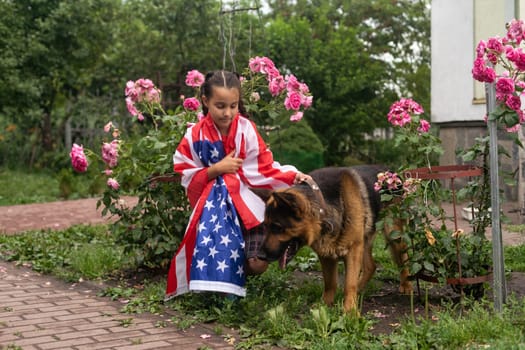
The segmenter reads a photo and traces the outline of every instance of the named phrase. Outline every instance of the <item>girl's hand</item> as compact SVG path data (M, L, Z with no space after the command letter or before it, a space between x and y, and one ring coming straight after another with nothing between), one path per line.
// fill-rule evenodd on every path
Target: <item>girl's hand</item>
M294 180L294 184L296 184L310 180L312 180L311 176L306 174L304 174L300 172L298 172Z
M227 155L220 161L214 164L208 168L208 175L209 179L212 179L223 174L230 173L236 173L241 167L244 160L240 158L234 157L235 151L232 151Z

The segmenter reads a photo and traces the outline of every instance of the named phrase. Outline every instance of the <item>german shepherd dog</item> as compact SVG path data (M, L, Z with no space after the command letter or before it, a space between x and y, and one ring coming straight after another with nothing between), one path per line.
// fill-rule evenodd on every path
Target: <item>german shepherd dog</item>
M266 205L264 222L266 233L263 248L270 262L286 254L287 249L294 246L298 248L304 245L310 246L319 256L324 282L323 301L329 305L333 304L338 282L338 261L343 259L345 267L343 308L345 312L354 311L358 316L357 297L359 291L363 290L375 271L376 265L372 256L372 247L375 234L375 224L382 206L379 195L374 189L374 184L377 180L377 174L388 169L381 166L369 165L351 167L330 167L314 170L309 174L313 180L295 185L287 189L268 191L265 196ZM407 258L405 245L399 240L388 240L388 235L395 227L391 227L385 235L395 262L401 267ZM403 269L400 278L400 293L412 293L412 286L408 279L408 269Z

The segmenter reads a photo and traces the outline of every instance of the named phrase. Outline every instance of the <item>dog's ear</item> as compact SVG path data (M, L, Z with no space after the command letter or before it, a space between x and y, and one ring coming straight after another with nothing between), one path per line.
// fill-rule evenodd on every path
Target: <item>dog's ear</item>
M272 193L271 198L268 202L268 205L273 206L280 212L284 215L291 216L297 219L302 217L303 210L299 207L297 197L295 194L289 192L283 191L276 191Z
M271 195L273 191L273 190L262 188L250 188L250 190L258 196L265 202L267 202Z

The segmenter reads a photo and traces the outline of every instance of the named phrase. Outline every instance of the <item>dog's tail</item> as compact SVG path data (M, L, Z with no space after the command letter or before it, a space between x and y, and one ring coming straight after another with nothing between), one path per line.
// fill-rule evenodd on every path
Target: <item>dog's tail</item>
M368 233L375 231L374 217L371 209L371 205L368 190L366 184L358 173L352 169L348 169L342 173L341 183L344 209L344 213L354 213L351 218L346 218L345 223L353 226L356 225L356 229L364 229L365 237L369 236ZM361 227L357 227L358 224Z

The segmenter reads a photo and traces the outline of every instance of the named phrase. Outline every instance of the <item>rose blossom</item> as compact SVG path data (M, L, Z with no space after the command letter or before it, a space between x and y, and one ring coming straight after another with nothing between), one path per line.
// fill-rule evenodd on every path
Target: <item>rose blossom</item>
M117 180L113 178L108 178L107 182L107 186L115 190L118 190L120 186Z
M288 93L286 98L284 102L285 108L288 110L292 109L293 110L299 110L300 107L302 102L301 94L297 92L293 91Z
M192 70L187 72L185 83L187 86L194 87L199 87L204 83L205 79L204 75L197 70Z
M292 122L296 122L300 121L303 117L303 112L297 111L297 112L293 114L290 118L291 123Z
M104 127L104 132L108 133L111 129L113 126L112 122L111 121L107 123Z
M269 81L268 88L272 96L276 96L280 94L286 87L284 78L280 75L278 75Z
M110 143L103 143L102 148L102 158L105 163L111 168L115 167L117 165L118 159L118 140L114 140Z
M70 154L70 155L72 166L74 170L79 172L83 172L87 171L88 166L88 162L86 157L84 153L83 146L75 143L72 147Z
M513 93L515 90L514 86L514 82L512 78L504 77L500 77L496 82L496 92L500 93L505 95Z
M183 105L184 108L191 111L196 111L199 109L200 105L200 104L199 100L193 97L192 97L184 100Z
M426 133L428 132L430 128L430 124L427 120L423 119L420 120L420 125L417 130L421 133Z

